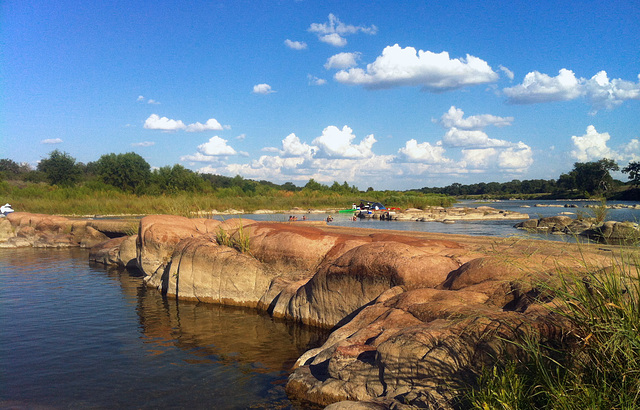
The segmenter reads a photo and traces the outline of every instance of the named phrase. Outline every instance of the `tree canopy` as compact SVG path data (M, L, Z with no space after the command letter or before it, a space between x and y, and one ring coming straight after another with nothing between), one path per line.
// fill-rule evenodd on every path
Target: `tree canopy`
M621 170L624 173L629 174L629 179L632 184L636 186L640 186L640 161L634 161L629 163L626 167Z
M51 185L70 186L74 185L80 178L82 174L81 167L77 164L75 159L70 154L56 150L50 153L48 158L41 160L37 167L38 171L42 171L45 175L47 180Z
M113 153L101 156L99 160L95 163L95 171L104 183L109 184L124 191L131 192L135 192L138 187L148 184L151 176L150 165L139 155L133 152L122 154L115 154Z

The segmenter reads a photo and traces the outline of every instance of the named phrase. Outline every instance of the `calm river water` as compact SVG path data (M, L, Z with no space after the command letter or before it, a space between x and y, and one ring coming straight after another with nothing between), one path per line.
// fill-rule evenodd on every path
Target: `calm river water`
M233 409L260 408L294 408L283 391L290 368L300 354L319 343L327 335L303 327L287 325L250 310L181 302L163 297L154 290L144 287L141 279L125 271L109 270L100 265L89 265L87 250L0 249L0 408L210 408Z
M468 235L476 235L506 237L513 236L534 239L575 242L575 238L565 235L536 234L514 228L518 220L492 221L458 221L454 224L445 224L437 222L382 221L370 219L352 221L351 214L332 214L333 219L332 225L359 228L369 228L444 233ZM457 207L469 207L488 206L498 209L528 214L530 218L535 219L542 217L553 216L563 213L571 213L574 219L579 213L588 216L594 216L593 209L584 207L588 204L595 205L601 204L599 202L562 200L558 201L526 200L506 200L487 203L468 201L462 201L456 204ZM607 220L640 222L640 209L626 209L612 209L607 212ZM279 214L244 215L249 219L271 221L286 221L289 215ZM305 216L310 220L323 220L329 215L325 214L309 214ZM639 202L623 201L615 201L608 204L635 205ZM574 205L578 208L563 207L564 205ZM300 221L303 215L297 215Z

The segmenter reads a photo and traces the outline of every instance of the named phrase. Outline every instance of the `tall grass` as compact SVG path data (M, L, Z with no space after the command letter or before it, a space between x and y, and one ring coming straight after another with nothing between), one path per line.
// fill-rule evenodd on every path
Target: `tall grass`
M636 253L613 260L612 266L586 275L570 274L562 275L560 283L550 289L560 302L552 311L570 324L570 332L565 339L542 343L533 337L515 342L524 354L522 358L504 358L492 369L486 369L480 378L477 387L469 395L472 407L483 409L640 409L640 261Z
M230 188L222 188L210 193L191 192L157 195L140 195L128 194L106 185L84 186L64 188L40 184L28 184L22 188L5 183L0 184L0 195L2 201L11 203L15 210L37 213L68 215L170 214L188 216L214 210L221 211L232 209L242 210L249 213L261 209L268 209L286 211L296 207L304 209L315 208L351 208L351 204L362 199L382 202L390 206L407 207L448 206L454 203L453 199L444 195L395 192L376 192L357 194L345 194L323 191L311 191L305 190L294 192L282 190L272 190L260 193L244 192L240 189Z

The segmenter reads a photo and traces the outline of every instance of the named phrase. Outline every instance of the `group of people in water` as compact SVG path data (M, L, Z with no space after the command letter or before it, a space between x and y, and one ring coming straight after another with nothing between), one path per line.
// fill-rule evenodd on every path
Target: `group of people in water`
M293 222L298 221L298 217L293 215L290 215L288 219L289 222ZM331 222L333 221L333 217L330 215L328 215L326 219L326 222ZM302 221L306 221L307 219L306 215L303 215L302 217ZM355 215L353 219L354 220L356 220Z

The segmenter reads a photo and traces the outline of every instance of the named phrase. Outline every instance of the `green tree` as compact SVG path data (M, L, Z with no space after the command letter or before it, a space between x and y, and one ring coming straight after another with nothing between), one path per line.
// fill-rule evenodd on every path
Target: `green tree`
M14 161L10 159L0 159L0 172L6 173L7 174L11 174L15 175L19 173L20 169L20 165Z
M44 173L48 182L52 185L68 186L72 186L80 179L82 172L75 159L70 154L56 150L50 153L48 158L41 160L36 169Z
M283 190L290 191L294 192L299 190L300 189L291 182L285 182L281 187Z
M176 163L173 167L169 166L162 167L154 171L152 175L152 180L161 192L173 193L183 191L188 191L205 190L207 185L204 179L198 174Z
M96 174L103 182L128 192L134 192L140 187L145 185L149 182L151 174L150 165L139 155L133 152L122 154L115 154L113 153L101 156L94 166L88 164L86 169L93 170Z
M574 168L571 172L575 178L576 187L580 190L584 191L590 194L600 193L605 191L613 186L613 179L610 174L610 171L616 171L620 169L616 162L610 159L604 158L596 162L576 163L574 164Z
M327 186L317 182L312 178L311 178L304 187L304 189L312 191L323 191L328 189L328 187Z
M624 168L621 171L626 174L629 174L629 181L635 186L640 186L640 161L632 161Z

